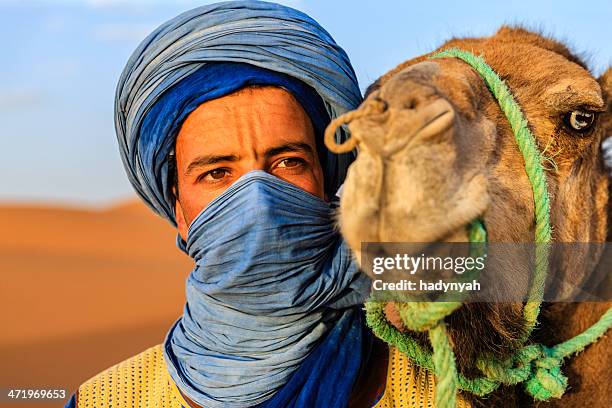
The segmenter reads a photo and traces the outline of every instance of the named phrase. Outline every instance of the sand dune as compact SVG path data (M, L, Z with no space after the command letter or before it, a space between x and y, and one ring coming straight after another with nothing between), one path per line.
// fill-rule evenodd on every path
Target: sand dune
M56 208L0 206L0 270L1 274L0 297L2 334L0 338L0 388L15 386L60 386L72 390L80 383L105 368L150 346L161 342L168 328L181 312L184 300L184 281L192 266L191 260L175 247L175 229L138 202L133 201L102 212Z

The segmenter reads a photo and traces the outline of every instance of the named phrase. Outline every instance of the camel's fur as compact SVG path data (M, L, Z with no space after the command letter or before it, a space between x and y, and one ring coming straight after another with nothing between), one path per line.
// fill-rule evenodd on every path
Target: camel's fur
M479 75L463 61L454 58L428 60L428 54L402 64L379 79L369 88L365 106L372 99L385 101L386 111L354 120L350 125L351 132L361 139L359 155L349 171L342 196L340 226L349 245L359 253L361 242L384 241L407 242L466 241L466 224L478 217L484 218L490 242L529 242L534 240L534 204L532 191L524 169L524 162L514 140L508 121ZM520 28L502 27L494 36L483 38L453 39L438 49L458 47L482 56L508 85L522 109L542 151L555 162L547 173L552 212L553 237L556 242L606 242L608 211L608 180L601 153L601 142L612 130L611 98L612 90L612 69L597 80L563 44ZM517 340L525 332L521 303L485 304L467 304L447 319L459 366L466 375L472 375L475 356L479 353L492 353L500 357L508 355L519 345ZM606 406L612 393L612 384L608 379L612 362L610 334L567 364L565 369L570 375L570 386L560 406L590 405ZM535 340L551 345L572 337L596 321L610 304L566 304L545 305L541 327L532 335ZM586 134L576 134L563 124L564 113L578 109L600 111L594 130ZM434 103L450 111L449 124L433 131L418 131L423 118L417 112ZM475 404L510 406L522 406L532 400L511 387ZM592 259L588 270L561 267L563 278L575 283L585 281L601 253L575 254L583 260ZM401 327L393 308L388 308L389 319ZM392 152L383 150L395 142L401 146Z

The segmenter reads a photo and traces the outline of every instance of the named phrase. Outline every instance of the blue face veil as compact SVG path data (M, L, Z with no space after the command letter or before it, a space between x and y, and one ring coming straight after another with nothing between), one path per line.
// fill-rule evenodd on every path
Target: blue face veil
M187 280L185 311L167 335L164 352L170 375L184 395L205 407L345 407L367 354L370 339L363 324L360 308L370 284L360 273L334 227L333 213L335 206L265 172L255 171L245 174L204 209L191 224L186 241L179 240L179 246L195 260L195 267ZM351 156L337 157L327 153L322 144L322 133L329 119L355 107L361 101L355 77L345 54L318 24L300 12L267 2L236 1L202 7L183 14L159 27L138 47L121 76L117 92L116 125L122 157L130 179L137 192L154 210L174 223L171 156L177 132L186 116L202 103L251 85L270 85L285 88L299 101L312 121L325 177L325 188L330 198L343 180ZM336 137L341 141L346 137L341 131Z

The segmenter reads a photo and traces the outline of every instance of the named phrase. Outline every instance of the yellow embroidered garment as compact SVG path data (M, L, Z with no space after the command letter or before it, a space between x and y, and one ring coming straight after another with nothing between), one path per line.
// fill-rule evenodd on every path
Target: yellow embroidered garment
M163 355L162 345L157 345L106 370L89 380L79 387L77 404L77 408L104 408L108 407L121 408L176 408L189 407L169 375Z
M414 407L433 408L435 400L435 379L433 373L412 363L408 358L396 348L389 346L389 360L385 390L381 398L374 408L410 408ZM457 397L457 408L470 408L472 404L460 394Z
M100 373L79 387L77 408L163 408L188 408L189 406L169 376L162 350L162 345L157 345ZM411 363L409 359L395 348L390 346L390 352L386 386L383 396L373 408L395 408L434 407L434 377L432 373ZM457 401L457 408L470 408L471 404L459 395Z

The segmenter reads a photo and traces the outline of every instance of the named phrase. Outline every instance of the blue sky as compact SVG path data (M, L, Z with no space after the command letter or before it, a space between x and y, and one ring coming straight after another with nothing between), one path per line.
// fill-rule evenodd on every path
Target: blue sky
M183 11L212 1L144 1L132 0L14 1L0 0L0 35L4 40L0 70L0 202L44 202L56 204L104 206L134 196L125 177L116 146L113 121L113 103L116 81L131 52L144 37L158 25ZM510 1L312 0L289 0L279 2L301 9L320 22L349 54L363 89L380 75L404 60L429 51L452 36L492 34L503 23L523 23L568 42L572 49L586 54L593 70L599 75L612 61L612 3L608 0L586 1Z

